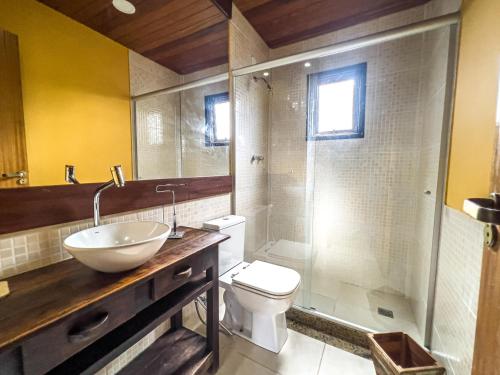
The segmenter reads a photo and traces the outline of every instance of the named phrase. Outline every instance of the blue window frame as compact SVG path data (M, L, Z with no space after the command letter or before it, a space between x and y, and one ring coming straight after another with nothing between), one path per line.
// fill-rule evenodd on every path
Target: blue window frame
M367 63L359 64L321 72L308 75L308 92L306 140L326 140L356 138L364 138L365 113L366 81Z
M226 146L229 144L230 130L230 121L229 98L228 92L205 96L205 146Z

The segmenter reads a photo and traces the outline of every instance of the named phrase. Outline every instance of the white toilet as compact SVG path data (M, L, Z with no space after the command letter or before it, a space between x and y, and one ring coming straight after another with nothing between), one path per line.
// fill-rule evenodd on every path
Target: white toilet
M244 252L245 224L245 217L231 215L217 219L204 223L204 228L230 235L232 237L219 245L219 278L220 286L224 288L224 300L226 307L223 323L235 333L264 348L276 353L280 351L287 339L287 331L285 313L291 306L300 285L300 274L294 270L261 261L250 263L243 262Z

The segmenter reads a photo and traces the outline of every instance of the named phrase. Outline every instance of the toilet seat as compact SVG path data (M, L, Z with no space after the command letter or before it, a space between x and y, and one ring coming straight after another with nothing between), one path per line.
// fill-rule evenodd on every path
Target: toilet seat
M276 300L287 299L299 288L299 284L289 295L279 296L274 295L270 294L267 294L259 290L248 287L234 283L233 282L232 287L235 288L245 290L251 293L265 297L269 299Z
M296 291L300 284L301 277L299 273L294 270L288 268L257 260L245 268L241 269L237 274L232 277L232 286L239 288L274 299L282 299L287 298Z

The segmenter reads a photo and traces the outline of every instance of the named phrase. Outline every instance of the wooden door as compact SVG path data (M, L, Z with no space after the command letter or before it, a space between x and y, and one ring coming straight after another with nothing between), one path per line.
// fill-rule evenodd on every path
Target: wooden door
M482 268L477 320L472 375L500 375L500 240L496 244L492 249L485 245L483 252ZM500 192L500 136L499 129L497 126L496 137L496 148L492 173L491 192ZM500 230L500 226L496 225L497 229Z
M27 184L27 178L23 181L19 178L6 178L6 175L10 175L22 171L28 171L26 151L25 132L22 98L20 64L18 45L18 39L16 35L0 29L0 188L26 186Z

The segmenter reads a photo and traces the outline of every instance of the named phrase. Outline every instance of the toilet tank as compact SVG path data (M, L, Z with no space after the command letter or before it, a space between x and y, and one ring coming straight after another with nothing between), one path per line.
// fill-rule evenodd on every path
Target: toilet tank
M224 217L212 220L204 223L202 228L230 235L229 239L219 244L219 277L230 269L243 262L244 254L245 224L245 217L233 215L229 215Z

